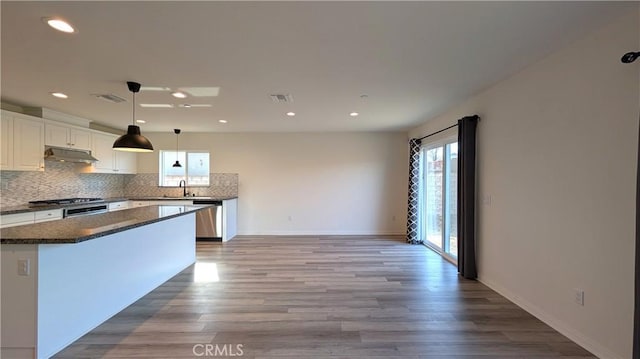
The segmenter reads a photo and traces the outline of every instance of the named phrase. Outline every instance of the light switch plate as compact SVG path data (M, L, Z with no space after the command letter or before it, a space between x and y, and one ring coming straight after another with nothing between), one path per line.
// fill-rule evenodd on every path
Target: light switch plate
M574 289L574 301L578 304L582 306L584 306L584 290L575 288L577 289Z
M23 276L29 276L30 274L30 260L28 259L19 259L17 263L18 265L18 275Z

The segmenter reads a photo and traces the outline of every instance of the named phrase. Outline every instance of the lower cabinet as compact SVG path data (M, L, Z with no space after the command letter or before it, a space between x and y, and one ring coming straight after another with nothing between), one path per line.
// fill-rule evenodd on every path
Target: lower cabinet
M37 223L61 219L63 218L63 209L53 209L44 211L30 212L2 215L0 218L0 228L4 228Z
M112 202L108 204L108 210L109 212L127 209L128 208L130 208L130 202L128 201L121 201L117 202Z
M36 223L49 221L61 219L63 218L63 210L61 209L55 209L53 210L41 211L35 212L35 218L34 222Z
M4 215L0 217L0 228L3 228L23 225L28 224L34 224L35 216L33 212L29 212L27 213L20 213L14 214Z

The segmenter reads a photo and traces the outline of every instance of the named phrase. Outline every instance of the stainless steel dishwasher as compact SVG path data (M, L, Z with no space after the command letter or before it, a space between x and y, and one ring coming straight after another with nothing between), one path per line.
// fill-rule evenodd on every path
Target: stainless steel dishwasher
M204 204L212 206L196 212L196 240L222 240L222 225L223 227L222 218L222 201L206 199L193 199L193 205L202 205Z

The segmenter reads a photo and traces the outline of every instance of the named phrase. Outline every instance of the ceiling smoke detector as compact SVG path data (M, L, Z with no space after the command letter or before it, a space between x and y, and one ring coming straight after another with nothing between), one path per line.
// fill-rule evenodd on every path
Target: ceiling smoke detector
M108 102L115 103L119 103L126 102L126 99L120 97L114 94L93 94L91 95L97 98Z
M293 102L293 100L291 94L271 94L270 97L273 103L288 103Z

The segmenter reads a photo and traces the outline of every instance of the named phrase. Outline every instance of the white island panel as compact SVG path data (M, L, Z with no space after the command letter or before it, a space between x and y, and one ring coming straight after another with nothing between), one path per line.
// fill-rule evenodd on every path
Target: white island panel
M76 244L39 245L38 314L38 358L46 358L54 354L195 262L195 214L189 214Z
M195 262L195 212L193 212L77 243L53 244L2 244L2 358L48 358ZM17 274L16 263L29 258L30 272L27 276ZM171 215L176 208L158 208L166 215ZM94 228L93 230L107 230L110 228Z

